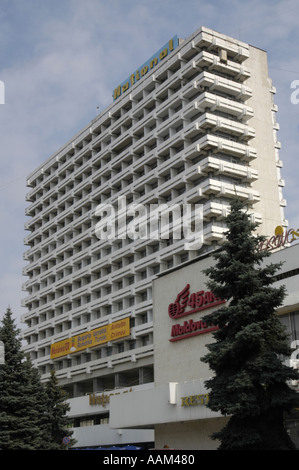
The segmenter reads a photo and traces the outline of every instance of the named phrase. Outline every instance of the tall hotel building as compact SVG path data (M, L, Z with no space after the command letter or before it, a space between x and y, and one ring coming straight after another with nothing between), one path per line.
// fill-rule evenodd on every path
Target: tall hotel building
M203 27L185 40L173 38L125 81L113 89L111 104L28 177L26 244L24 275L29 279L23 284L28 296L22 301L28 312L23 315L25 351L29 353L43 380L47 380L53 367L56 371L56 376L69 394L76 439L82 444L91 427L96 432L98 445L152 441L149 430L114 432L109 427L109 394L145 388L154 381L154 355L152 282L159 274L210 252L223 241L225 229L224 220L233 198L243 198L253 221L259 222L259 233L269 237L277 226L286 226L282 191L281 166L277 136L276 107L273 100L275 90L268 76L267 55L265 51ZM120 209L118 213L127 224L135 220L129 210L133 204L178 206L201 207L203 219L203 241L196 247L187 246L183 236L130 236L116 231L115 236L105 237L101 227L100 208L105 206Z

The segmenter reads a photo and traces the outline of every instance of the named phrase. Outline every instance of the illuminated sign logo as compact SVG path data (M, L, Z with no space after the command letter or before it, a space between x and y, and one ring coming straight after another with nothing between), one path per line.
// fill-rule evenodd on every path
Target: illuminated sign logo
M99 328L95 329L55 343L51 345L51 350L50 355L51 359L60 357L92 347L104 344L110 341L125 337L130 335L130 317L117 321Z
M176 297L175 301L168 306L168 314L170 318L175 319L198 312L211 307L216 306L225 302L225 300L222 300L216 297L212 291L206 291L202 290L195 293L190 293L190 284L187 284L183 290ZM209 326L202 320L195 321L192 319L181 324L173 325L171 331L171 338L169 341L173 342L197 335L216 330L218 326Z
M295 241L299 238L299 229L296 230L292 228L284 231L283 226L278 226L275 230L275 235L266 240L261 242L258 249L260 251L271 251L283 247L287 244L289 244Z
M114 90L113 95L113 99L115 100L118 98L131 87L142 78L150 71L160 62L166 57L178 46L178 38L176 35L155 54L146 62L133 73Z

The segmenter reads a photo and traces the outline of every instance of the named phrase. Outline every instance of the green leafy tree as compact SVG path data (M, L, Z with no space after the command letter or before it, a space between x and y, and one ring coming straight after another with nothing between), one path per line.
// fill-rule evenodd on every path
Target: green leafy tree
M3 365L0 365L0 450L35 450L44 448L44 442L47 441L46 430L46 423L44 417L44 410L46 401L46 397L44 389L40 382L36 371L32 366L30 360L24 355L21 345L21 339L10 309L9 307L4 316L0 330L0 340L3 341L5 348L5 361Z
M285 288L272 286L275 275L282 265L270 263L267 267L263 261L269 253L259 251L258 247L262 238L254 235L256 225L251 223L240 201L234 201L231 206L231 210L226 220L228 229L226 239L221 249L214 253L215 264L204 272L209 276L208 286L216 295L227 302L224 306L205 316L203 320L212 325L217 325L218 329L214 333L214 341L206 347L209 351L203 359L213 372L212 378L205 383L210 390L209 408L230 418L227 423L220 432L214 433L212 437L221 441L219 449L254 450L269 450L292 449L293 445L284 427L284 415L298 405L298 394L287 385L289 380L298 378L297 371L283 364L282 357L289 357L291 353L286 332L275 311L281 305L285 295Z
M70 408L69 404L66 402L67 396L66 392L59 386L54 369L51 371L50 380L46 383L47 405L47 411L46 413L48 426L48 430L50 434L51 448L55 450L67 449L67 447L63 442L63 437L69 437L70 441L69 446L72 446L75 442L71 437L73 433L70 428L71 424L71 420L66 416Z

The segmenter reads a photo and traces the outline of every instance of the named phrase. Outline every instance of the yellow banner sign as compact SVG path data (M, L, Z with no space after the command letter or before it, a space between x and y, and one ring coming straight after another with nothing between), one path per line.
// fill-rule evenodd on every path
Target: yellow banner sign
M75 336L55 343L51 345L51 350L50 355L51 359L57 358L63 356L82 350L99 345L121 338L123 338L130 335L130 317L126 318L104 326Z

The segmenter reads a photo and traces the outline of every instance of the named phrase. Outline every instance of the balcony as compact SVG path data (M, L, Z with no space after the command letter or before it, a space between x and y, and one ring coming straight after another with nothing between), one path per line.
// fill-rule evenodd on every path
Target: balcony
M212 218L216 219L216 221L221 221L225 218L226 218L230 211L230 205L228 204L224 204L216 202L214 202L208 201L210 202L206 202L203 206L203 215L204 221L208 221ZM261 223L262 219L261 215L259 213L255 212L250 213L249 209L250 216L252 220L253 223Z
M220 227L216 225L210 224L205 228L204 227L203 236L203 243L206 245L210 245L215 241L221 244L222 243L220 242L224 240L225 232L227 231L227 227Z
M240 81L246 80L250 75L249 69L238 63L228 60L225 62L227 63L221 62L220 57L206 51L202 51L195 59L196 63L196 66L201 67L207 67L211 70L215 69L216 70L223 73L230 74Z
M213 194L219 197L226 197L234 199L235 198L239 198L246 201L247 200L251 201L251 203L258 202L260 199L259 193L251 188L249 188L229 183L225 183L220 180L212 179L213 178L208 178L198 186L198 190L201 197L205 198L209 198L211 194Z
M241 178L242 181L250 182L254 181L258 179L258 171L250 167L221 160L217 158L213 157L207 157L200 162L200 166L198 168L198 174L203 175L213 172L217 175L218 174Z
M204 111L208 109L213 112L215 110L231 115L244 122L253 117L253 109L250 107L242 103L224 97L218 96L210 92L206 91L202 93L194 104L195 109Z
M204 113L193 123L185 128L184 133L184 139L191 139L200 133L206 133L208 130L212 132L220 131L223 133L228 134L228 136L234 136L242 140L247 141L255 136L255 130L251 127L237 121L217 116L211 113ZM191 110L189 107L189 114Z
M248 162L257 157L255 148L249 146L238 142L226 139L210 134L208 134L201 138L197 143L198 148L198 152L211 150L210 151L214 152L220 151L223 153L240 158L240 159Z
M203 71L198 77L196 83L197 87L201 87L203 90L207 86L210 90L214 90L218 92L227 94L232 96L243 101L244 101L252 96L252 92L250 88L244 85L234 81L213 74L209 72Z

